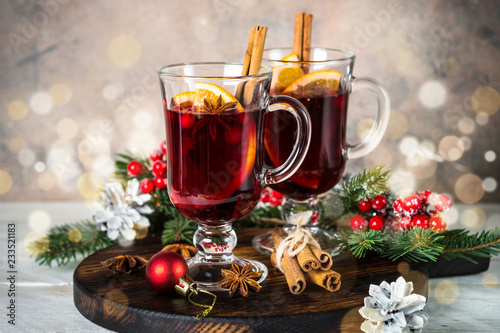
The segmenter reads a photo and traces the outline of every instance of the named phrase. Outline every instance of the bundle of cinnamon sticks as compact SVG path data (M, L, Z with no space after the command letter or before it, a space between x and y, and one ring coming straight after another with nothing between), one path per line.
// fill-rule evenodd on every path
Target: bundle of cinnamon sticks
M281 267L285 276L289 289L292 294L300 294L306 289L306 280L318 285L331 292L337 291L340 287L341 283L341 275L331 269L333 262L330 254L312 245L308 245L294 257L290 257L290 251L285 250L281 259ZM272 232L272 237L275 250L271 256L271 262L273 266L278 267L276 251L287 235L283 228L277 227Z

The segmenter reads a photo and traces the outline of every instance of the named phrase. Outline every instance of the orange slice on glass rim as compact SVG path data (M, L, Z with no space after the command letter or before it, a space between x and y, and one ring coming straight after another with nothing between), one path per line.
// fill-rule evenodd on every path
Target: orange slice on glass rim
M323 70L309 73L300 77L291 83L282 93L296 97L319 97L327 95L333 95L337 93L342 73L338 71L330 70Z
M217 85L209 83L199 82L195 84L196 91L189 91L180 93L174 96L173 101L176 106L179 106L184 109L189 108L195 106L203 106L205 105L204 101L207 99L214 105L216 104L219 97L220 96L223 104L238 102L236 109L241 112L245 110L233 95L225 89Z
M298 57L295 53L291 53L280 60L285 62L289 61L291 63L286 63L282 65L274 66L272 67L273 73L271 85L271 94L276 95L280 94L293 82L300 77L304 75L304 73L300 65L292 62L297 62L299 61Z
M202 82L195 83L196 93L194 105L197 106L203 106L206 99L210 100L211 103L215 105L220 95L223 104L238 102L236 109L243 112L244 110L242 106L235 97L234 95L229 92L225 89L217 85L209 83Z

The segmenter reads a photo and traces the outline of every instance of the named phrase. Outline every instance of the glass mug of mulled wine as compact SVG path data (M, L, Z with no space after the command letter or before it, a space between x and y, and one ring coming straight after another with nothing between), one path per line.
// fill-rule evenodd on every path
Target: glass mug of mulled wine
M311 48L310 61L298 61L291 48L272 48L264 51L263 64L273 68L273 77L271 85L271 95L288 95L296 98L307 108L311 118L312 132L310 148L300 168L288 179L278 184L270 185L272 189L285 195L285 201L282 207L282 216L285 221L285 229L291 229L297 224L298 218L302 217L302 226L308 227L323 247L333 249L334 243L330 241L337 236L334 232L327 232L316 225L320 215L320 208L316 197L330 190L339 182L343 174L347 159L359 158L369 153L379 144L388 125L390 110L388 93L378 82L370 78L354 78L352 74L355 57L353 52L323 48ZM361 143L351 145L346 142L346 126L349 94L361 90L368 90L374 93L377 98L377 110L373 126ZM296 133L295 125L289 115L283 112L275 112L266 116L266 131L264 141L266 152L266 164L272 167L279 167L293 148L291 144ZM253 242L254 247L263 253L268 254L273 250L270 232L256 236Z
M203 288L209 290L221 289L217 283L222 279L221 268L230 269L233 262L243 265L252 264L252 270L264 272L259 281L263 281L267 275L267 268L260 262L234 256L232 251L236 244L236 235L232 228L232 222L250 213L259 201L263 187L286 180L297 170L304 158L310 142L310 119L306 109L292 97L286 96L270 97L272 74L271 68L262 66L258 75L240 76L243 64L223 63L186 63L161 67L158 72L161 84L166 128L167 188L172 203L183 215L197 222L199 227L194 236L194 243L198 250L197 255L188 261L189 275ZM264 145L265 119L267 115L282 109L286 110L294 120L296 135L293 146L285 162L277 168L266 168L264 164Z

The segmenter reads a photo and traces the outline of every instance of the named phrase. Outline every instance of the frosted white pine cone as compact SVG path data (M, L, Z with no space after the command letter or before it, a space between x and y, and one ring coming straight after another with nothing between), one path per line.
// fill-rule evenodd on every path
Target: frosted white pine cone
M364 299L365 306L359 310L360 314L366 319L361 326L362 331L368 333L417 333L422 332L422 328L427 324L428 318L427 314L421 312L425 305L426 299L423 295L411 294L413 290L413 283L405 281L404 277L399 277L396 281L390 284L385 281L378 285L370 285L369 292L369 296Z

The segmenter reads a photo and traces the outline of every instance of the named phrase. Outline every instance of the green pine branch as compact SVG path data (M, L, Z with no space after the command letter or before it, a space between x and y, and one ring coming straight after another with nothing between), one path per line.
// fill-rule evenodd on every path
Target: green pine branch
M177 243L181 242L186 243L193 245L193 238L194 234L198 227L198 225L196 222L181 215L181 217L177 217L173 219L167 220L164 224L162 235L162 243L164 244Z
M500 254L500 227L497 226L493 229L486 231L486 230L470 235L468 230L462 229L457 229L445 231L443 234L443 240L440 242L444 245L444 250L442 256L447 259L458 257L466 259L477 264L471 257L490 257Z
M365 231L358 231L360 230L354 232L348 236L345 248L349 248L353 255L359 258L364 258L369 250L380 254L385 252L387 246L385 233L380 231L371 230ZM346 234L341 237L344 239Z
M390 175L390 170L383 170L384 166L380 164L364 170L362 172L355 175L351 178L344 181L338 194L344 205L344 211L347 212L357 209L357 204L359 200L366 198L384 194L389 191L388 182Z
M392 260L396 260L402 258L410 262L426 262L430 260L436 261L443 251L444 247L441 242L444 237L442 234L438 233L431 229L413 228L408 230L400 231L392 233L389 238L390 245L383 254L384 257L387 257Z
M77 255L87 256L98 250L108 247L115 243L107 237L105 232L98 231L94 222L90 220L85 220L75 223L52 227L49 231L47 236L41 239L35 241L28 246L28 250L36 257L35 261L42 265L50 267L54 262L59 266L65 265L72 260L76 260Z

